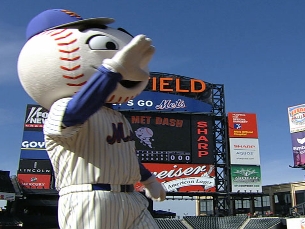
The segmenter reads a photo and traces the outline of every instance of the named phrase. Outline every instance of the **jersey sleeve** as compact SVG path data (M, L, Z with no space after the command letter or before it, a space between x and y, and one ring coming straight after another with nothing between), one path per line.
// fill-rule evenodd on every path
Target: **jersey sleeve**
M115 89L118 83L122 79L122 75L119 73L113 72L103 66L100 66L95 73L88 81L72 98L68 103L65 110L62 123L67 127L76 125L84 123L88 118L104 105L107 98Z
M81 125L77 125L70 127L65 127L62 121L64 116L67 105L71 98L64 98L55 102L52 106L49 112L48 117L46 120L44 124L43 131L46 136L68 137L70 137L74 135L81 127Z
M152 174L139 160L139 165L140 169L141 179L140 181L142 182L146 180L152 176Z

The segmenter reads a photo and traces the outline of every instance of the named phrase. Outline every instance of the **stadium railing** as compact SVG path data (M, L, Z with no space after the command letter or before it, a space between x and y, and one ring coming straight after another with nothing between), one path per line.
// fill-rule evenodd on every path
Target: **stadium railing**
M290 208L289 210L290 216L297 217L304 216L305 214L305 202L303 203L302 203Z

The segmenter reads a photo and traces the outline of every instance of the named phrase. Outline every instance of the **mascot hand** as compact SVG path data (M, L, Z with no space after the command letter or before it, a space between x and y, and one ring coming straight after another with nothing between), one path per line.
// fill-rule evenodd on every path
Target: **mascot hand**
M145 194L147 197L157 201L164 201L166 197L166 192L162 185L162 184L157 181L155 176L153 174L150 178L145 181L142 182L142 183L145 187Z
M112 71L121 73L124 79L136 81L140 81L147 80L149 76L149 72L148 71L147 66L154 53L155 49L151 44L151 40L144 35L138 35L131 40L127 45L123 47L123 49L117 52L112 59L105 59L102 64L107 68Z

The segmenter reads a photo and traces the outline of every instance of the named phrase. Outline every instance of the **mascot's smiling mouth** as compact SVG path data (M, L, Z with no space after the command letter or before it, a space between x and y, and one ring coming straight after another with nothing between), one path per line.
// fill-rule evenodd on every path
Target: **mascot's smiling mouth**
M136 81L126 80L122 80L119 82L123 87L128 88L132 88L136 86L141 82L143 81ZM92 65L91 66L91 67L98 71L98 68L96 66Z
M142 81L134 81L126 80L122 80L119 82L123 87L127 88L131 88L134 87L140 83Z

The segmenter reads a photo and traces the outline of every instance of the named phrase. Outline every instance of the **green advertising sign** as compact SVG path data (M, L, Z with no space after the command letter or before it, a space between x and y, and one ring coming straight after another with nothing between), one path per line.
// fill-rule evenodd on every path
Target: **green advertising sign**
M250 165L231 165L231 174L232 192L251 192L253 193L262 192L261 171L260 166Z

